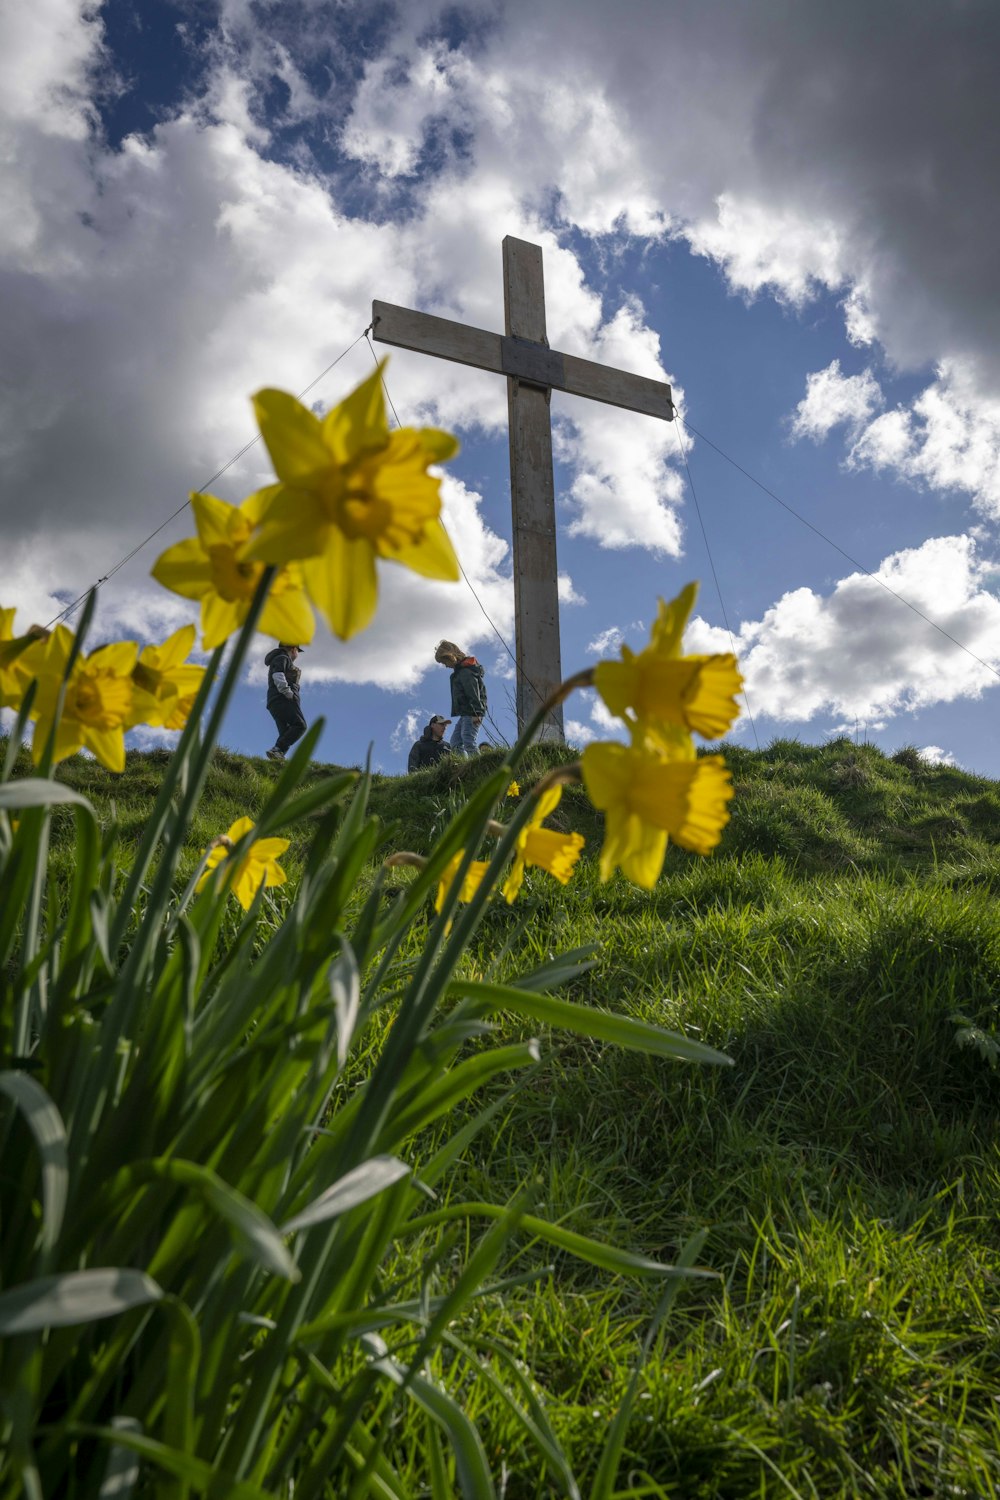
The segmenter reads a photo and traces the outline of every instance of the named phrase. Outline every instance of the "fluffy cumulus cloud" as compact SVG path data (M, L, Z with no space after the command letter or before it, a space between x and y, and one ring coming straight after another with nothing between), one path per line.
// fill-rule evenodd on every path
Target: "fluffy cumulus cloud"
M8 211L0 228L0 272L9 396L0 415L0 450L10 491L22 498L5 519L6 599L43 621L110 567L174 510L253 434L246 395L264 383L297 390L362 330L374 295L496 327L501 295L495 224L544 243L550 280L548 311L551 340L574 352L606 358L633 346L645 371L662 375L656 341L635 304L607 319L574 254L562 246L496 160L460 193L446 170L428 176L422 212L393 215L347 202L340 175L304 146L289 157L275 148L279 131L301 122L321 129L332 105L308 83L294 28L270 37L250 7L223 6L207 74L149 133L106 146L96 122L95 100L111 87L99 10L87 0L22 1L4 9L3 167ZM447 520L473 589L431 587L386 568L382 612L362 643L322 645L310 664L321 676L406 686L425 670L420 623L451 619L451 631L472 643L491 633L483 611L508 635L511 625L509 558L471 493L456 485L446 492ZM680 546L661 431L629 430L627 414L612 413L596 424L564 410L559 426L562 456L571 467L570 526L608 545ZM342 120L344 146L381 182L413 165L401 143L424 138L428 113L465 119L462 90L472 88L473 63L441 50L413 42L404 86L386 89L384 129L371 117L378 70L360 80L352 114ZM390 390L401 420L501 433L507 422L503 382L495 377L400 353L390 361ZM146 572L158 548L191 530L183 514L107 590L102 629L132 621L139 634L154 635L176 612L148 584ZM272 477L258 444L213 488L233 499ZM333 401L371 368L363 343L309 398ZM260 105L275 78L284 86L280 111ZM581 599L568 575L559 584L565 603ZM325 23L317 8L304 30L318 38Z
M958 763L954 754L934 745L929 745L918 749L918 753L927 765L956 767Z
M1000 598L989 588L996 575L996 564L980 557L971 536L939 537L887 557L873 577L858 572L841 580L827 596L805 587L789 591L757 621L743 622L735 640L751 712L787 722L808 722L822 715L883 725L898 713L980 695L1000 678ZM730 650L728 634L696 617L687 635L688 650Z
M657 335L634 299L607 306L583 274L578 238L597 248L680 239L720 268L734 290L803 307L819 288L842 297L847 334L896 369L938 370L913 403L886 411L874 375L845 375L834 365L810 378L793 430L815 440L844 425L851 461L968 495L989 518L1000 516L1000 300L994 295L1000 226L1000 117L994 101L1000 13L991 0L788 7L782 0L666 7L658 0L632 0L627 17L597 0L416 0L397 8L318 0L271 7L221 0L199 66L150 132L109 143L97 122L101 100L123 87L106 52L100 9L89 0L14 0L0 11L0 270L7 397L0 413L0 452L13 505L5 516L6 601L40 618L121 557L252 435L245 396L263 383L299 389L363 329L373 295L495 328L502 317L496 225L544 246L549 340L562 349L667 379ZM793 589L741 635L751 687L778 717L900 708L982 690L989 676L865 578L850 577L825 597ZM570 470L562 524L597 545L677 556L684 546L675 437L664 424L557 396L557 451ZM319 676L408 687L421 679L430 637L456 633L472 644L511 627L509 557L477 494L454 481L445 490L448 521L474 589L427 585L388 567L378 622L349 653L326 641L310 661ZM996 661L996 603L969 538L942 538L887 560L880 573L988 661ZM390 363L390 388L402 419L500 435L507 420L501 379L402 353ZM112 613L152 632L173 622L170 603L152 602L145 554L117 578ZM371 367L363 342L312 395L334 401ZM256 447L220 483L232 499L270 477ZM185 533L181 518L163 533L163 546Z
M791 426L792 438L809 438L816 441L824 440L835 426L845 423L855 433L867 423L882 400L880 387L869 369L858 375L846 376L841 373L840 360L834 360L828 367L808 376L806 394L797 407Z
M720 0L684 8L634 0L624 26L617 11L594 0L508 1L446 8L482 24L459 53L445 48L435 27L446 7L419 0L407 9L385 56L369 65L353 103L348 138L373 170L379 153L395 172L410 173L448 119L461 134L463 154L488 176L506 177L513 161L524 201L554 200L564 221L594 235L674 236L722 268L733 288L748 297L766 293L801 308L818 289L842 294L847 335L859 345L877 342L896 368L918 370L937 363L953 373L907 411L885 414L862 455L889 466L898 452L903 476L967 490L988 508L996 505L986 449L997 450L998 427L985 403L1000 395L1000 303L995 294L995 247L1000 241L1000 121L993 73L1000 40L1000 11L988 0L915 8L904 0L791 8L776 0L741 8ZM808 390L800 431L819 437L823 424L871 416L876 392L869 378ZM594 421L589 464L574 491L582 533L597 534L604 505L600 423ZM939 396L952 405L957 385L960 462L939 461L927 410ZM677 533L652 507L651 545L675 553ZM602 533L606 542L619 546L634 529L627 521ZM676 491L661 482L659 497L673 516ZM655 449L645 459L660 480Z
M849 468L888 471L915 484L968 496L977 510L993 520L1000 518L1000 398L985 395L975 387L967 366L958 361L940 365L936 378L908 406L898 405L886 411L881 389L870 368L856 375L843 375L836 359L827 368L807 375L806 394L791 417L791 438L823 441L837 425L845 427L848 443L846 463Z

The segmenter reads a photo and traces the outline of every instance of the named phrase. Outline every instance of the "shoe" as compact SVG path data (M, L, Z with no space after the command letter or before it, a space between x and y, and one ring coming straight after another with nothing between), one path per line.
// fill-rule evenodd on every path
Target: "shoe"
M285 761L285 754L275 747L267 749L266 754L267 758L273 761Z

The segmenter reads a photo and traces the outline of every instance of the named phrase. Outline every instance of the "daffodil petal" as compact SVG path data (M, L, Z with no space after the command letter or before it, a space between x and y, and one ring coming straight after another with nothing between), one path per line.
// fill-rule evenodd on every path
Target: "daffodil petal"
M279 482L262 488L252 493L244 499L239 508L242 514L252 527L258 526L274 498L283 487Z
M422 445L430 460L436 463L446 462L460 451L460 441L452 434L439 429L429 428L418 429L418 434Z
M263 513L258 531L240 551L241 560L265 562L270 565L283 565L322 553L327 543L331 526L319 496L306 489L282 485L276 487Z
M254 410L260 432L279 480L288 485L304 485L316 479L331 466L331 453L324 439L323 428L318 418L291 394L274 388L259 390L252 398Z
M253 846L254 857L267 860L273 860L284 854L290 846L290 839L272 838L257 839Z
M213 650L236 632L246 615L246 607L234 601L227 601L214 592L206 594L202 601L201 622L203 637L203 644L206 650Z
M162 586L186 598L198 600L212 587L212 576L210 562L198 538L189 538L165 550L153 565L151 574Z
M451 542L443 525L438 519L432 519L425 524L420 540L416 543L395 551L383 551L381 555L408 568L421 576L444 581L458 581L460 577L459 563Z
M123 676L128 675L134 667L138 658L138 648L136 643L116 642L98 648L87 659L88 666L103 672L109 672Z
M158 649L158 666L160 670L168 670L179 665L183 662L194 646L197 632L194 624L188 624L175 631Z
M657 619L651 630L651 646L657 653L676 656L680 654L684 630L697 599L699 584L691 581L669 604L660 599Z
M233 514L238 508L210 494L202 492L191 492L190 500L198 531L199 540L206 551L213 546L232 546L230 527Z
M537 805L531 817L529 826L541 824L545 818L555 811L560 802L562 794L562 785L557 783L545 790L537 800Z
M524 875L526 866L522 854L518 852L510 870L501 888L503 896L508 904L513 904L519 894L523 884Z
M120 774L125 769L125 749L122 729L106 730L99 730L91 728L83 728L83 741L86 746L107 769Z
M286 590L279 593L272 593L267 598L260 619L259 629L261 633L275 638L279 641L308 644L312 641L315 631L315 618L304 590Z
M334 634L346 640L367 626L373 617L377 606L377 580L374 549L366 538L348 539L337 527L331 527L326 551L321 557L304 559L302 565L307 591L312 601L327 621Z
M389 438L382 383L386 360L382 360L372 374L365 380L342 402L330 411L323 420L322 429L329 457L342 466L385 447Z

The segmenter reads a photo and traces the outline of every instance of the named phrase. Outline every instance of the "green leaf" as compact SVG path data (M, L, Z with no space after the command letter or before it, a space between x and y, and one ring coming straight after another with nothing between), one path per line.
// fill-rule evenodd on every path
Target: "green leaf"
M376 1196L410 1173L411 1168L397 1158L389 1156L376 1156L354 1169L329 1188L298 1214L282 1226L281 1233L285 1235L323 1223L341 1215Z
M520 1229L582 1260L613 1272L644 1277L681 1277L693 1279L709 1279L715 1276L714 1272L673 1266L635 1253L607 1245L532 1215L526 1214L520 1217ZM500 1206L478 1201L447 1206L406 1222L407 1234L416 1233L437 1224L464 1217L502 1218L510 1211Z
M0 1335L7 1337L54 1327L72 1326L102 1318L116 1316L133 1308L160 1300L163 1294L159 1286L141 1271L130 1269L99 1268L43 1277L14 1287L0 1294Z
M263 1490L249 1482L236 1480L229 1474L191 1455L177 1451L165 1444L122 1426L100 1426L72 1423L65 1430L72 1436L95 1437L132 1451L164 1471L187 1483L195 1492L226 1500L273 1500L273 1492Z
M23 1114L38 1146L42 1172L42 1216L41 1247L45 1253L54 1246L62 1225L68 1186L67 1138L62 1118L53 1101L42 1086L27 1073L11 1070L0 1073L0 1093L5 1094Z
M84 807L94 815L93 805L82 795L63 783L41 778L25 778L0 785L0 809L8 811L36 807L44 807L62 804L76 804Z
M337 1053L339 1068L343 1068L347 1060L360 1008L360 980L358 967L353 948L346 941L340 952L331 964L328 975L328 982L337 1020Z
M550 990L577 977L594 968L600 949L599 944L588 944L551 957L544 963L531 972L519 976L512 982L515 988L532 991Z
M450 1441L456 1464L456 1475L461 1492L469 1500L495 1500L496 1493L483 1446L475 1427L454 1400L425 1376L406 1370L387 1354L372 1361L373 1367L399 1386L406 1386L409 1397L444 1429Z
M387 1128L392 1134L386 1144L396 1144L456 1107L459 1103L481 1089L483 1085L498 1074L536 1065L540 1059L540 1049L536 1038L525 1042L481 1052L442 1073L436 1071L431 1074L431 1082L412 1097L402 1098Z
M259 1207L237 1190L226 1183L214 1172L193 1162L168 1160L151 1163L152 1174L194 1188L226 1224L239 1251L251 1260L292 1282L299 1280L299 1272L275 1225Z
M667 1287L661 1299L645 1339L641 1355L633 1371L628 1387L611 1424L602 1452L590 1494L590 1500L614 1500L614 1487L624 1447L628 1424L636 1398L642 1369L649 1356L663 1320L669 1312L680 1286L679 1280L673 1280ZM702 1250L708 1233L703 1230L695 1233L682 1247L677 1263L678 1269L689 1269Z
M486 1349L503 1364L524 1398L525 1406L521 1406L510 1389L505 1385L486 1360L479 1360L471 1348L450 1330L444 1336L444 1342L458 1350L467 1360L471 1369L493 1389L536 1446L548 1465L552 1479L567 1500L580 1500L580 1492L569 1462L548 1419L545 1409L535 1392L527 1375L520 1369L513 1354L496 1340L485 1337L477 1341L478 1347Z
M497 1010L507 1010L531 1020L586 1037L652 1055L678 1060L728 1066L732 1066L732 1059L707 1045L645 1022L556 998L550 995L536 995L511 986L455 980L447 988L447 995L453 998L468 997L474 1001L476 1010L485 1015Z
M132 1493L139 1478L140 1464L135 1451L130 1448L116 1443L110 1449L104 1474L97 1500L127 1500ZM113 1417L111 1425L116 1432L127 1432L134 1435L143 1433L141 1424L131 1417Z

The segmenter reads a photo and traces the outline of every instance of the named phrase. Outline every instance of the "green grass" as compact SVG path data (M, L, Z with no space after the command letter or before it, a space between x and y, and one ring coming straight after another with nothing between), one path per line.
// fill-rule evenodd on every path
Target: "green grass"
M546 1217L578 1232L669 1259L695 1229L709 1230L701 1259L719 1278L680 1293L645 1368L616 1491L620 1496L990 1496L1000 1493L1000 1237L998 1226L1000 1072L991 1066L1000 1025L1000 785L987 779L841 740L820 748L782 740L758 753L727 746L737 791L731 824L716 856L702 862L673 849L654 892L596 879L599 820L581 793L568 789L558 819L587 835L587 855L568 889L530 874L521 902L491 908L466 962L481 976L502 981L569 947L598 943L597 966L559 991L570 999L682 1030L732 1056L733 1069L687 1067L585 1040L553 1042L513 1092L504 1076L485 1091L498 1105L494 1127L478 1136L447 1181L453 1199L507 1202L527 1182ZM581 1476L624 1393L653 1309L653 1291L567 1259L521 1233L502 1273L544 1272L539 1279L480 1300L454 1335L506 1380L509 1356L519 1361ZM427 852L434 830L499 761L489 753L476 762L439 766L410 778L374 778L371 805L392 831L391 847ZM474 1379L464 1366L462 1395L510 1500L555 1493L486 1375ZM120 779L77 757L57 774L121 821L120 865L127 866L167 758L132 753ZM268 763L218 750L191 837L191 869L207 838L261 807L277 773ZM416 1496L427 1491L421 1449L402 1425L389 1454ZM423 1276L449 1286L449 1263L420 1268L419 1249L391 1269L406 1296ZM68 812L54 813L54 861L72 860ZM419 1167L439 1142L432 1127L407 1152ZM495 1040L510 1041L539 1029L510 1019ZM560 752L536 746L528 768L540 773ZM293 880L278 899L293 901L298 843L285 861Z

